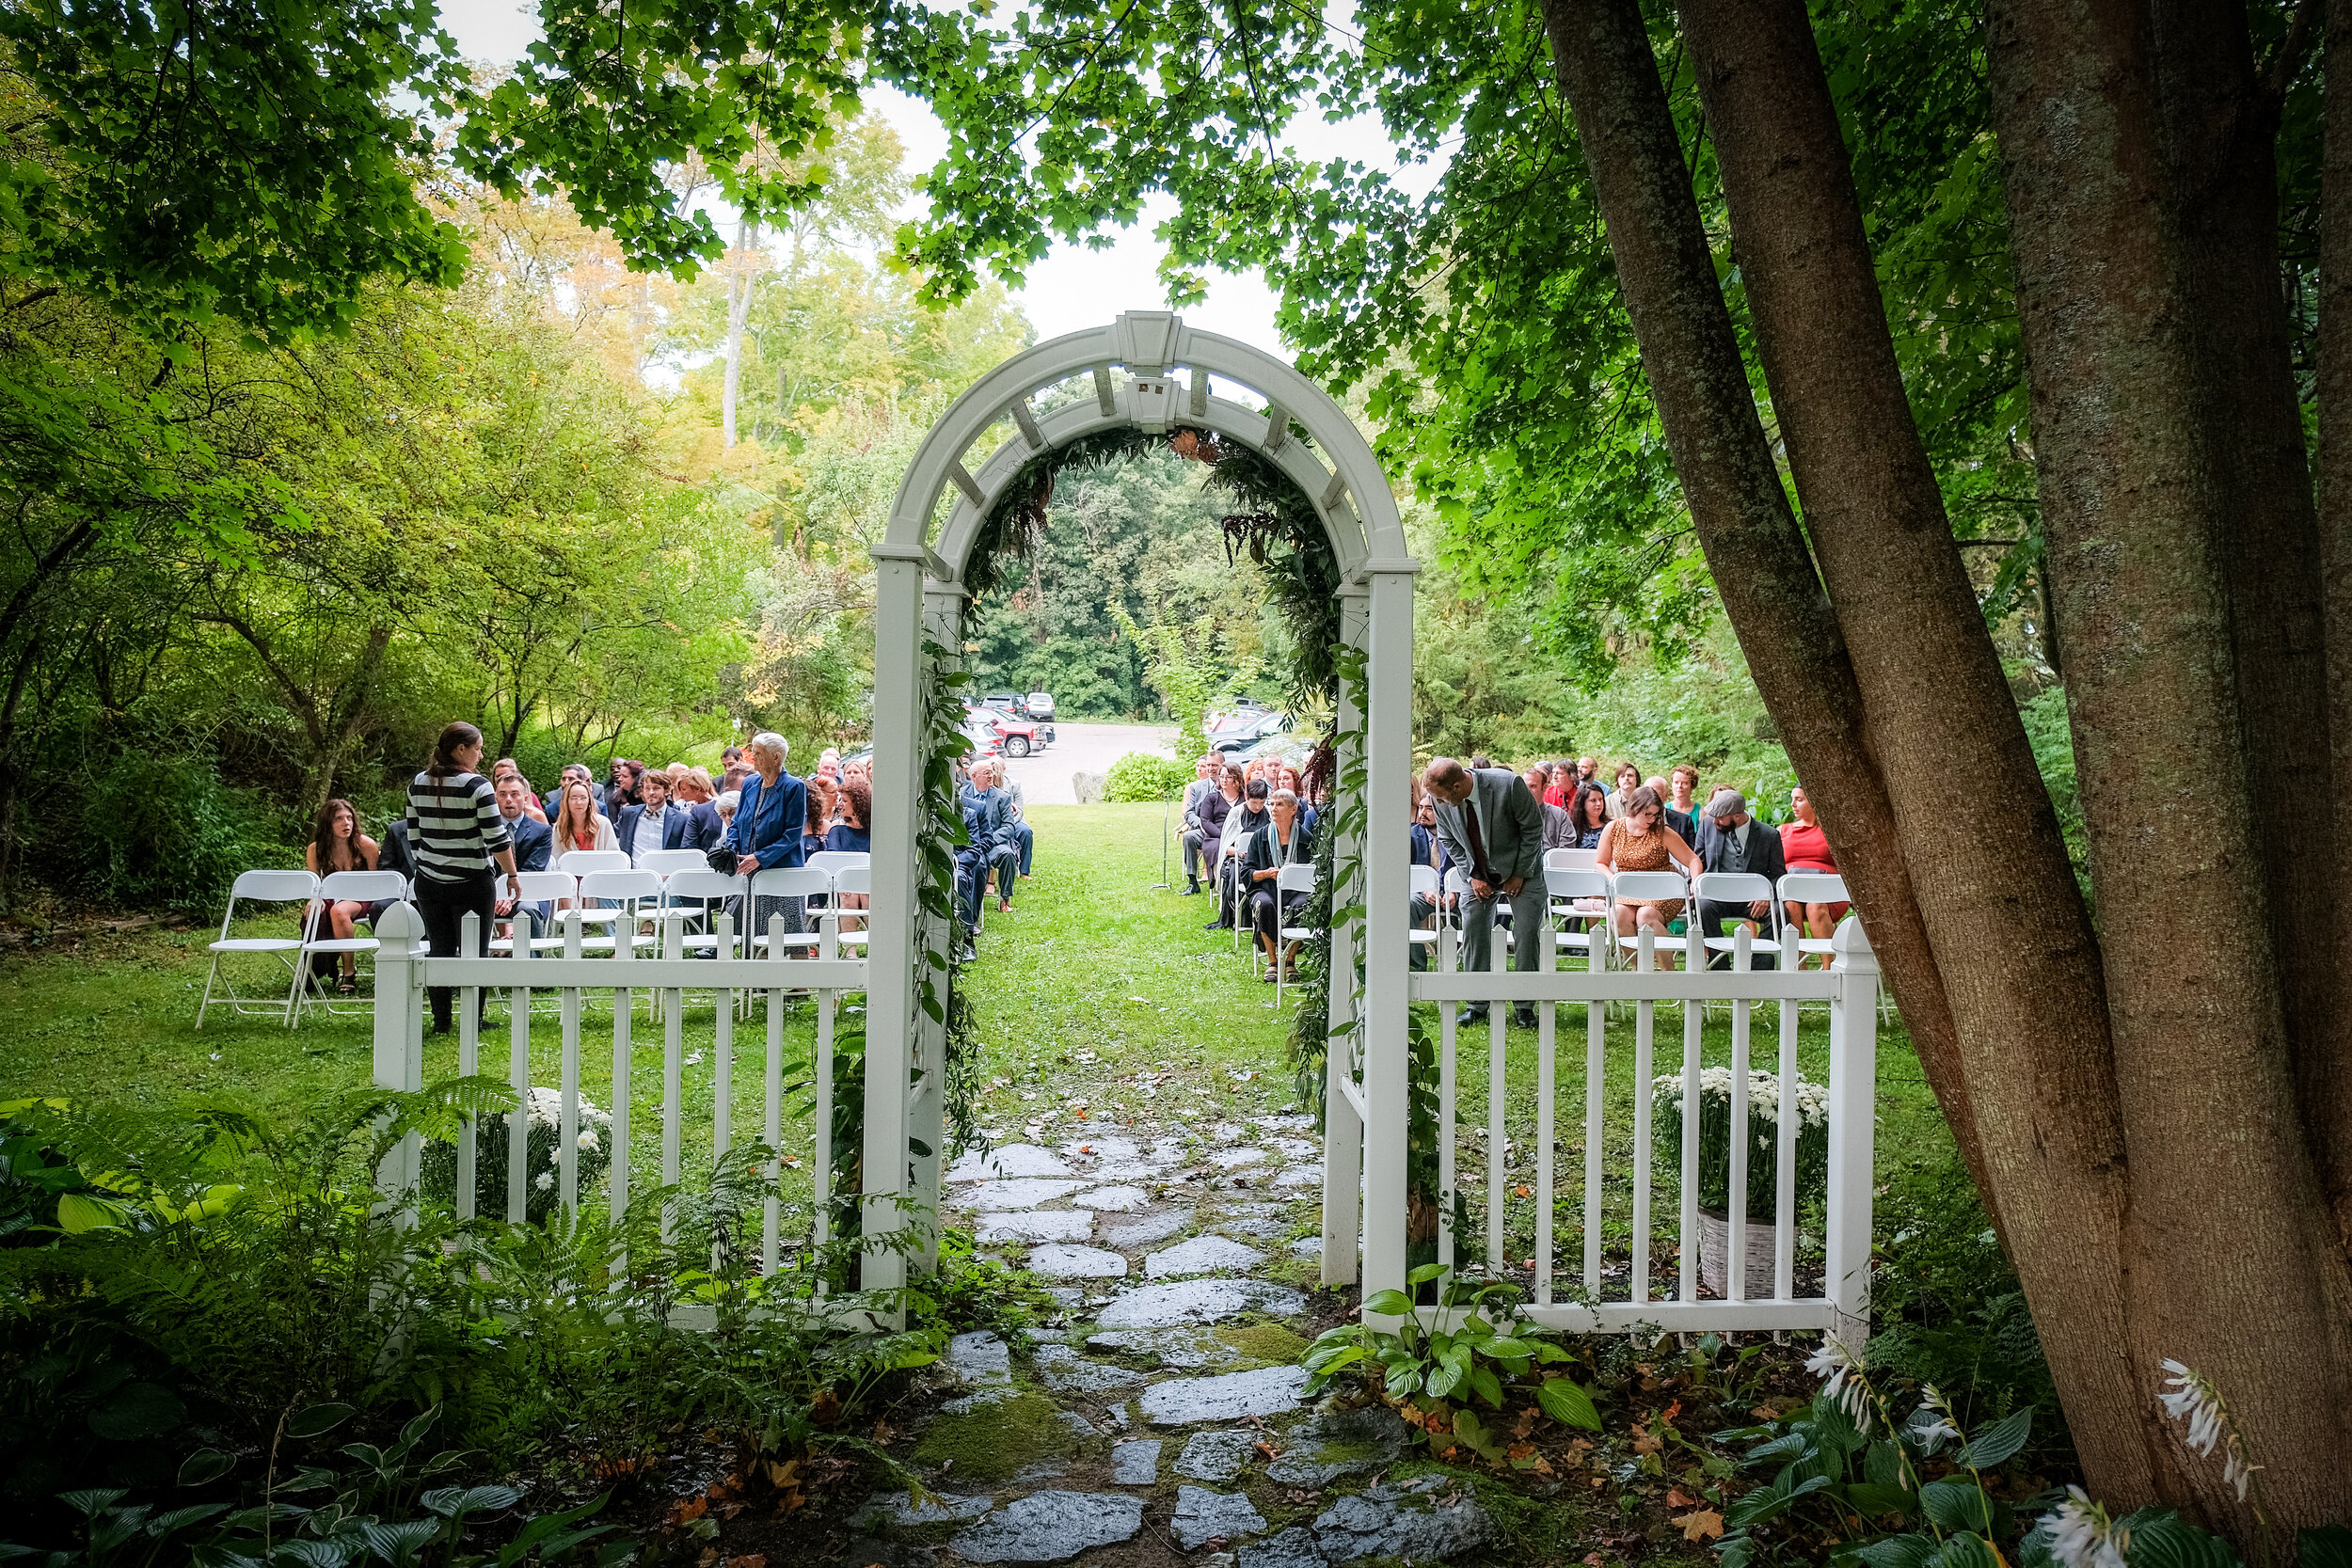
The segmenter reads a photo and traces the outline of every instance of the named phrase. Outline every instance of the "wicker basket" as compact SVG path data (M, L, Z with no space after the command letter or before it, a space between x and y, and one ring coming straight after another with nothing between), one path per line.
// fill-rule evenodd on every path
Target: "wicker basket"
M1699 1212L1699 1241L1701 1285L1722 1297L1729 1297L1727 1258L1730 1243L1730 1227L1727 1214L1702 1209ZM1750 1219L1745 1226L1746 1282L1744 1300L1764 1300L1773 1297L1777 1226Z

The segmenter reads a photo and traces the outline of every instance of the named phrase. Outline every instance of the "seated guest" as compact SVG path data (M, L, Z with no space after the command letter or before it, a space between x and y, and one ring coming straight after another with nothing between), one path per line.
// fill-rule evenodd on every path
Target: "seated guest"
M1679 813L1692 819L1693 834L1700 818L1701 806L1695 795L1699 772L1693 765L1684 763L1670 769L1666 803L1669 814ZM1696 839L1691 834L1685 834L1694 843Z
M1629 761L1619 765L1614 774L1615 786L1609 796L1609 812L1613 819L1623 817L1626 802L1633 791L1642 787L1640 770L1636 764Z
M547 871L552 836L548 825L530 815L536 802L523 776L516 770L496 779L495 791L499 810L508 828L517 873ZM532 936L543 934L551 908L546 901L523 904L512 897L501 897L494 902L494 914L508 924L501 928L501 934L510 934L517 908L521 908L525 931Z
M643 803L638 788L644 772L643 764L632 759L614 758L611 765L611 774L606 790L604 808L609 816L615 816L628 805Z
M1295 942L1286 952L1280 946L1280 927L1291 923L1311 895L1302 891L1280 892L1276 882L1283 866L1313 863L1314 852L1311 832L1301 819L1295 791L1284 788L1272 791L1268 798L1269 822L1251 836L1244 868L1249 887L1249 918L1258 944L1268 959L1264 978L1271 983L1286 968L1295 980Z
M1263 777L1247 782L1239 806L1228 814L1221 835L1218 866L1219 908L1217 919L1208 923L1206 928L1231 928L1242 920L1243 867L1249 837L1272 820L1266 803L1271 791Z
M1202 831L1200 808L1207 799L1218 793L1216 778L1216 763L1215 755L1205 754L1196 762L1195 780L1186 788L1182 806L1182 859L1187 879L1184 895L1198 895L1202 858Z
M644 803L624 807L614 827L616 846L630 857L632 868L644 869L651 855L682 847L690 823L687 810L670 800L667 774L648 769L638 778Z
M723 772L739 766L749 767L744 762L744 748L731 745L723 749L721 759L721 767Z
M1837 874L1836 862L1806 792L1800 785L1791 790L1792 820L1778 829L1786 871ZM1784 905L1784 918L1809 937L1827 940L1851 906L1847 901L1798 903L1792 900ZM1821 954L1821 966L1826 969L1832 960L1829 954Z
M1243 797L1244 780L1241 768L1204 757L1204 765L1211 766L1215 788L1201 797L1197 808L1198 834L1200 848L1198 869L1193 862L1187 862L1188 883L1186 896L1201 892L1198 878L1205 875L1214 883L1221 875L1224 831L1230 815Z
M557 785L542 800L543 818L551 823L557 815L564 788L576 779L590 785L592 803L599 814L604 810L605 794L602 787L594 784L592 772L584 764L573 763L564 766L561 770Z
M828 746L821 752L816 771L818 775L837 781L841 773L841 758L837 748Z
M1663 802L1655 792L1637 784L1627 791L1624 815L1610 822L1597 843L1597 865L1611 872L1661 871L1671 863L1681 866L1686 875L1694 875L1702 868L1691 846L1662 821ZM1668 924L1682 915L1685 899L1616 899L1612 918L1614 933L1629 940L1646 928L1661 942L1671 935ZM1672 954L1661 947L1658 956L1663 967L1673 968Z
M969 786L962 797L969 832L977 808L981 835L974 837L974 847L979 850L986 864L980 879L984 889L988 869L993 869L998 887L999 912L1009 912L1019 862L1019 848L1009 795L1001 786L1002 764L993 758L983 758L972 764Z
M819 852L825 848L826 834L833 823L836 807L835 785L834 780L820 771L814 774L806 781L809 792L808 818L803 827L803 856Z
M1439 908L1452 909L1454 898L1443 891L1443 879L1447 863L1443 846L1435 830L1435 804L1415 784L1416 803L1410 830L1410 865L1427 866L1437 873L1439 891L1435 896L1414 893L1408 905L1408 929L1430 929ZM1410 969L1417 971L1426 969L1431 961L1429 949L1423 943L1408 942Z
M306 869L322 879L335 872L377 869L380 846L362 832L356 810L346 799L335 798L326 801L315 819L305 855ZM305 936L313 940L325 934L342 941L353 937L357 920L370 917L375 901L341 899L312 901L305 911ZM336 990L343 996L357 993L356 953L345 951L340 955L342 974ZM335 973L337 954L313 954L310 959L312 977L322 983Z
M1271 789L1286 789L1292 792L1298 804L1301 820L1310 835L1316 831L1319 813L1308 801L1301 775L1295 768L1286 763L1277 765L1271 772L1268 781Z
M545 813L535 793L532 789L527 779L522 779L525 793L524 815L544 825L546 819ZM501 758L494 764L490 776L494 788L508 775L522 778L519 768L512 758Z
M1565 807L1546 800L1551 771L1542 763L1529 765L1521 775L1531 794L1538 800L1543 819L1541 837L1543 847L1548 851L1554 848L1575 847Z
M1025 800L1020 781L1010 779L1003 763L998 761L994 769L999 786L1005 790L1009 799L1013 828L1013 835L1019 850L1018 876L1024 879L1030 879L1034 844L1034 831L1025 820Z
M1601 786L1606 794L1607 783L1599 775L1599 758L1588 756L1579 758L1571 784L1590 782Z
M1671 799L1667 780L1661 777L1652 777L1645 781L1645 784L1660 795L1664 803L1664 822L1695 847L1698 822L1694 815L1676 807Z
M871 853L869 817L871 807L870 786L862 779L844 779L838 787L837 817L825 835L824 848L838 852ZM838 894L837 902L844 911L866 909L871 902L868 894Z
M1744 798L1737 789L1722 788L1708 800L1696 847L1704 870L1762 875L1775 884L1787 870L1779 833L1749 817ZM1723 935L1722 922L1729 917L1755 934L1772 911L1770 897L1744 903L1703 902L1698 911L1702 932L1710 937ZM1754 965L1761 970L1774 967L1769 955L1758 955ZM1728 967L1728 955L1716 955L1723 967Z
M550 827L549 868L563 871L563 857L576 851L612 850L620 847L611 820L596 810L591 784L585 780L574 777L565 784ZM557 909L571 909L578 900L567 898L557 900Z
M723 830L731 825L739 804L739 793L731 788L717 795L710 803L721 822Z
M1549 765L1547 773L1547 785L1542 797L1546 803L1566 810L1575 782L1574 765L1565 762L1556 762Z
M1597 784L1588 781L1577 784L1568 813L1570 834L1566 847L1597 850L1601 835L1610 821L1606 793Z
M739 763L727 766L721 780L721 790L739 793L745 781L752 776L752 770Z

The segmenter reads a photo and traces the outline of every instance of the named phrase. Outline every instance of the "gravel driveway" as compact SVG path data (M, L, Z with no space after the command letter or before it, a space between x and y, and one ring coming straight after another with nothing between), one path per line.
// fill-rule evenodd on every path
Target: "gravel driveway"
M1022 784L1025 801L1036 804L1065 804L1077 802L1072 777L1078 771L1103 773L1120 756L1135 751L1164 752L1174 726L1056 721L1056 741L1041 752L1024 759L1004 757L1009 776Z

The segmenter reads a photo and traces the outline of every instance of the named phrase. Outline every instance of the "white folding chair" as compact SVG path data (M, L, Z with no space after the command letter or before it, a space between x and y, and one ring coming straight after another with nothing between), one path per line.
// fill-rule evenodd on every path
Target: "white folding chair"
M645 855L642 865L635 868L652 871L665 879L676 873L709 869L706 851L691 848L651 850Z
M1277 928L1274 958L1277 979L1277 1010L1282 1006L1287 970L1285 948L1294 941L1303 942L1318 934L1323 927L1288 926L1281 924L1287 895L1294 893L1312 893L1315 886L1315 869L1311 863L1284 864L1277 870L1274 911Z
M1547 868L1546 887L1549 911L1554 920L1590 920L1597 923L1581 930L1554 929L1555 950L1575 950L1585 955L1588 969L1603 968L1607 964L1613 928L1610 919L1611 879L1607 873L1592 868ZM1579 901L1586 902L1590 907L1578 909ZM1549 854L1574 853L1555 850Z
M821 870L832 876L848 869L870 869L871 854L866 851L850 851L823 850L808 855L805 864L810 868Z
M290 1022L303 969L296 958L303 946L302 937L231 937L230 933L239 900L259 904L306 903L316 895L319 879L306 869L252 870L240 874L232 884L217 939L208 945L212 958L196 1025L200 1029L217 978L220 982L225 1005L239 1015L276 1015ZM288 973L288 984L276 1003L240 996L233 988L233 974L221 978L221 959L226 955L268 954ZM298 930L303 911L296 913Z
M1788 903L1851 903L1851 898L1841 876L1834 873L1792 872L1782 876L1775 891L1774 905L1776 913ZM1801 930L1799 943L1800 955L1831 954L1834 950L1834 939L1811 937Z
M1743 905L1760 901L1771 907L1765 929L1751 940L1756 946L1777 945L1780 925L1780 903L1771 879L1756 873L1703 872L1692 883L1693 900ZM1704 943L1710 952L1732 952L1736 946L1735 936L1708 936ZM1698 911L1694 905L1691 917L1697 918Z
M1597 867L1597 849L1591 849L1561 847L1546 850L1544 857L1544 864L1547 871L1559 870L1592 870Z
M555 855L550 863L551 870L579 879L591 875L627 872L632 869L629 855L616 850L573 850ZM617 921L621 911L617 906L602 908L590 907L582 909L582 921L588 924L602 924ZM594 895L582 891L577 897L582 903ZM560 909L554 911L559 922L563 912Z
M871 889L870 864L843 867L832 874L833 891L836 897L854 895L870 896ZM866 908L846 909L836 911L841 919L857 919L862 923L856 930L839 930L836 938L843 947L864 948L867 940L866 921L870 912Z
M833 880L825 872L805 866L766 868L752 875L746 918L756 922L757 900L766 897L804 897L831 893ZM813 951L818 940L815 934L805 932L783 936L782 944ZM767 952L771 933L763 928L746 934L746 952Z
M658 939L636 931L641 906L649 901L658 907L663 891L662 878L650 871L633 870L589 871L579 879L579 894L581 898L609 900L609 908L603 911L616 920L612 939L586 939L582 950L610 949L616 952L620 935L625 929L629 935L632 947L651 947ZM583 918L601 912L592 910L585 912Z
M548 933L530 939L532 953L561 952L564 939L556 929L561 918L553 907L557 901L579 896L578 878L568 873L552 871L527 871L518 874L518 903L524 905L549 903ZM513 945L512 938L492 938L487 948L493 956L511 956ZM528 931L529 917L517 911L517 925Z
M1431 865L1413 863L1408 868L1410 875L1409 896L1429 899L1432 905L1433 927L1425 928L1408 927L1408 943L1431 947L1433 956L1439 931L1446 924L1446 913L1440 895L1440 880L1437 869Z
M1613 927L1615 902L1662 902L1679 900L1689 904L1690 885L1679 870L1616 872L1612 878L1611 917ZM1638 937L1613 940L1613 954L1622 966L1638 962ZM1677 943L1662 942L1655 945L1661 964L1667 960Z
M690 903L715 902L742 895L747 891L747 879L712 871L706 863L700 870L683 870L672 873L663 883L662 905L665 910ZM714 931L707 929L700 934L688 932L683 942L689 952L717 952L718 939ZM739 929L730 945L737 952L740 952L741 933Z
M303 1011L314 1004L307 966L319 954L354 954L356 967L373 977L373 964L367 961L381 946L374 935L333 938L325 907L338 901L374 902L404 899L407 895L407 879L398 872L384 870L354 870L330 873L319 884L317 898L321 907L315 920L307 920L303 945L295 963L302 981L297 985L294 1005L287 1021L289 1028L296 1025ZM330 1014L372 1014L373 999L341 1007L330 993L315 1003Z

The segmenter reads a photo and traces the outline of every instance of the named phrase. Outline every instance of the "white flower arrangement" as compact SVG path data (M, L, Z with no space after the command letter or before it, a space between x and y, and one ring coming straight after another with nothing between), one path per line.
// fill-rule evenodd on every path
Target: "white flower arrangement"
M527 1181L525 1214L533 1223L545 1220L557 1206L557 1183L565 1149L563 1138L564 1096L559 1089L535 1085L523 1097L527 1135L526 1163L532 1172ZM508 1149L513 1117L501 1115L481 1118L476 1125L476 1212L501 1220L507 1212ZM583 1095L577 1098L577 1129L574 1145L580 1192L586 1195L604 1176L611 1153L611 1116ZM448 1201L453 1199L455 1185L455 1148L451 1143L434 1139L424 1149L426 1189Z
M1749 1074L1749 1101L1751 1115L1775 1124L1779 1121L1781 1085L1779 1074L1752 1069ZM1799 1077L1795 1091L1800 1129L1828 1126L1827 1086ZM1721 1098L1727 1105L1734 1086L1731 1069L1724 1067L1703 1068L1698 1077L1702 1099ZM1658 1075L1653 1081L1653 1102L1681 1112L1684 1082L1681 1073Z
M1772 1224L1777 1212L1778 1144L1783 1131L1781 1081L1776 1073L1752 1069L1748 1075L1747 1140L1747 1216L1751 1223ZM1728 1067L1703 1068L1698 1074L1700 1146L1697 1182L1701 1208L1726 1216L1732 1207L1729 1193L1733 1074ZM1799 1078L1793 1091L1798 1196L1820 1192L1825 1186L1829 1116L1827 1086ZM1684 1105L1684 1077L1677 1073L1658 1075L1652 1079L1653 1158L1678 1171L1680 1165Z

